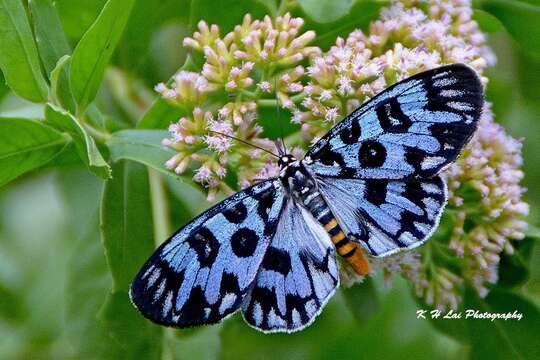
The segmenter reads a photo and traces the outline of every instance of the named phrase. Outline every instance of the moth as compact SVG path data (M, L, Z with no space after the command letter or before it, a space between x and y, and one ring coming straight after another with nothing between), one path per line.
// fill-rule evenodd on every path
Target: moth
M179 328L216 323L239 310L249 325L265 333L299 331L312 323L339 286L339 265L336 252L360 275L368 274L370 257L382 257L421 246L436 229L447 199L446 185L438 174L457 157L472 136L478 124L483 104L483 89L475 71L463 64L453 64L417 74L386 89L354 111L334 127L311 148L301 160L282 153L279 159L280 177L265 180L235 194L203 213L160 246L140 270L130 289L131 300L144 316L156 323Z

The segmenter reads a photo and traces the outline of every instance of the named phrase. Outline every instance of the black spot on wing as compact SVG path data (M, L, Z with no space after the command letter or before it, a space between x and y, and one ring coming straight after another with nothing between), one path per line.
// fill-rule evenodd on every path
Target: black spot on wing
M257 210L257 211L259 215L263 220L264 221L268 221L269 217L269 213L271 209L274 202L274 194L271 192L263 192L253 197L258 201Z
M228 221L232 223L237 224L242 223L247 217L247 209L243 202L239 202L239 203L232 207L228 208L223 211L223 214Z
M244 258L247 257L251 257L254 253L257 247L258 241L259 243L259 238L254 230L247 228L241 228L232 235L231 240L231 248L233 252L236 256Z
M263 260L262 267L267 270L271 270L279 273L285 276L291 271L291 260L289 255L286 251L270 246L267 251L265 255Z
M383 165L386 159L387 154L386 149L380 142L372 140L367 140L361 144L358 155L359 161L361 166L365 168L374 168L379 167Z
M218 241L212 232L206 227L202 226L195 232L191 236L187 238L187 242L192 249L196 251L199 263L201 267L207 267L211 266L214 262L220 249L220 245Z
M384 180L368 180L365 184L364 196L366 199L368 201L374 205L378 206L386 202L386 198L388 181Z
M343 129L340 134L340 138L343 143L349 145L354 144L358 142L361 135L361 129L358 121L352 121L350 126Z

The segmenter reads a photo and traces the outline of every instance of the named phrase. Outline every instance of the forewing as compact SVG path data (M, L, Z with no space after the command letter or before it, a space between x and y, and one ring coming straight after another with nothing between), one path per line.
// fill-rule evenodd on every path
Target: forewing
M282 214L278 228L266 253L252 291L243 308L244 318L252 326L264 332L291 332L300 330L310 324L320 312L334 292L339 283L338 268L336 263L334 247L322 226L316 222L308 212L289 199Z
M457 157L476 129L483 103L483 93L481 84L474 70L464 65L456 64L434 69L409 78L387 89L356 110L332 129L318 142L314 145L306 155L306 159L314 162L309 166L315 173L324 176L347 178L382 179L403 179L415 177L429 177L434 175Z
M267 248L274 234L283 204L284 194L276 180L268 180L238 193L210 209L175 234L158 248L136 276L130 291L131 300L144 316L159 324L177 327L184 327L217 322L238 309L242 303L253 282Z
M339 223L349 238L360 243L373 256L382 257L402 250L414 248L425 242L436 228L446 202L446 187L444 181L438 176L427 179L411 179L404 181L373 179L344 179L322 178L318 179L319 188Z

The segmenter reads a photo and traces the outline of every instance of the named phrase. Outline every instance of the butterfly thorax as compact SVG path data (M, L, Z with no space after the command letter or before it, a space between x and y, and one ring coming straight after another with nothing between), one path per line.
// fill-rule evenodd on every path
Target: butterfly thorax
M304 164L304 160L297 160L293 157L289 155L284 155L279 159L280 171L280 179L284 187L297 204L299 204L310 212L313 217L321 224L329 235L336 248L338 253L347 260L358 274L363 275L367 274L369 267L358 244L350 241L342 229L327 203L325 199L319 191L316 181Z

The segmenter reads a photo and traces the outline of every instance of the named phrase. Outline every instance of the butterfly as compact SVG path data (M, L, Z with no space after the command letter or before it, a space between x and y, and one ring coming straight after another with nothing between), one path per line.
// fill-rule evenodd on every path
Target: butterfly
M369 268L367 257L382 257L422 245L436 229L447 200L446 185L438 174L456 158L475 132L483 105L483 88L474 70L463 64L453 64L417 74L386 89L354 111L334 127L312 147L300 161L289 154L279 155L279 177L265 180L237 193L206 211L173 235L155 251L139 272L130 289L131 300L144 316L156 323L179 328L216 323L239 310L249 325L265 333L299 331L312 323L339 286L339 265L336 252L360 275L368 274Z

